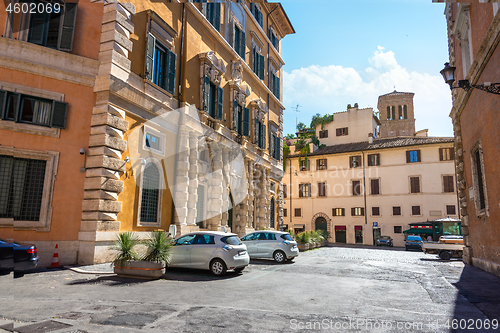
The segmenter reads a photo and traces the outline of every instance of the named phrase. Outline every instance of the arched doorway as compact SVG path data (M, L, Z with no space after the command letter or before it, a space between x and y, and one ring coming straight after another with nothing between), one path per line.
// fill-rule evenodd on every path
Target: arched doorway
M321 216L315 220L315 229L316 231L321 230L325 230L323 231L327 232L328 228L327 222L325 218Z
M275 228L275 202L274 197L271 198L270 211L270 228Z

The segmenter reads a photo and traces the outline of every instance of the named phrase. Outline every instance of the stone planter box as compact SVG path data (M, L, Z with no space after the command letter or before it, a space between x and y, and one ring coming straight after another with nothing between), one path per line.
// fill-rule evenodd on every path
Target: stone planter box
M116 263L114 267L114 273L120 276L126 277L130 277L150 279L158 279L165 274L165 267L164 263L151 262L145 261L123 261L125 262Z
M310 244L306 243L308 244L299 243L297 244L299 251L303 251L302 252L309 249L310 248Z

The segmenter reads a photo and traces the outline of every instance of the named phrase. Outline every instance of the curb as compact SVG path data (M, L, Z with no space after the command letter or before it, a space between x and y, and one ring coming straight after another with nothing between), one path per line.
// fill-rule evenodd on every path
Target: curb
M67 269L68 269L77 273L84 274L110 275L117 275L113 272L109 272L95 271L91 271L83 270L79 268L67 266L62 266Z

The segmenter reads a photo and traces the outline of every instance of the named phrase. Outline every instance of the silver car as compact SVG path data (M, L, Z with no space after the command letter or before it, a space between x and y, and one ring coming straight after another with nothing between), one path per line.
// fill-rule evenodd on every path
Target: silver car
M273 258L278 263L282 263L288 260L292 260L299 255L299 251L297 247L297 244L288 233L277 231L258 231L246 235L241 239L246 246L250 258Z
M207 269L217 276L221 276L225 274L227 270L233 270L240 273L249 263L250 259L248 254L246 245L242 243L236 234L212 231L200 231L183 235L175 239L172 249L172 257L171 262L167 265L170 267L178 267L198 269Z

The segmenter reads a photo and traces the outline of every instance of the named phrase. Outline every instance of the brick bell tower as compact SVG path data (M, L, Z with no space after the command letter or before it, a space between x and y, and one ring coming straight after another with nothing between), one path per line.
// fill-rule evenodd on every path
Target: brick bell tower
M397 92L395 89L393 92L379 96L378 103L378 107L381 125L380 126L380 138L397 137L406 137L415 135L415 127L414 108L413 101L414 93L404 92Z

